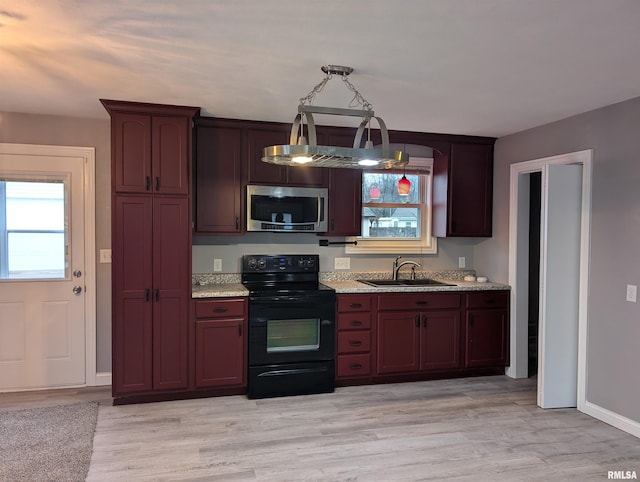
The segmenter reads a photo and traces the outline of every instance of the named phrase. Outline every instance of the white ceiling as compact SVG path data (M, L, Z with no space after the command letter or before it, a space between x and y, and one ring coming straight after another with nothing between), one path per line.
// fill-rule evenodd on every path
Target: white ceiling
M325 64L347 65L356 69L349 78L391 129L493 136L498 137L617 102L640 96L640 1L628 0L181 0L0 0L0 111L107 118L98 98L199 106L211 116L292 122L299 99L325 76L319 68ZM352 96L336 77L315 100L314 105L346 107ZM335 124L336 118L318 119L317 123Z

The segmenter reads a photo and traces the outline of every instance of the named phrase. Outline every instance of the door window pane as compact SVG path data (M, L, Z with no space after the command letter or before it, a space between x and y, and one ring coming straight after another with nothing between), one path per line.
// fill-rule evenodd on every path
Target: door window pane
M63 181L15 181L5 180L0 183L0 279L56 279L65 278L67 262L66 257L66 246L67 206L65 202L65 186Z

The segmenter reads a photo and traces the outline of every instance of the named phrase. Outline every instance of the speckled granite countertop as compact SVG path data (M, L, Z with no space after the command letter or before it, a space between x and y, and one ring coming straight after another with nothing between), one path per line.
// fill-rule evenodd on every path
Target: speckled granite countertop
M463 291L508 290L510 286L505 284L489 282L474 282L464 281L464 276L476 274L473 270L450 270L448 271L424 271L417 273L419 278L431 278L454 284L456 286L394 286L374 287L357 281L357 279L390 279L389 272L367 272L363 273L345 272L332 272L320 273L320 282L334 289L338 294L345 293L385 293ZM239 297L248 296L249 292L240 282L240 274L199 274L193 276L192 298Z
M332 288L338 293L395 293L418 292L436 292L459 291L509 290L510 286L498 283L486 282L481 283L456 280L439 279L439 281L455 284L455 286L390 286L376 287L361 283L355 280L337 281L323 281L324 284Z
M204 298L227 297L239 297L248 296L249 292L241 283L213 283L215 284L199 285L192 285L192 298Z

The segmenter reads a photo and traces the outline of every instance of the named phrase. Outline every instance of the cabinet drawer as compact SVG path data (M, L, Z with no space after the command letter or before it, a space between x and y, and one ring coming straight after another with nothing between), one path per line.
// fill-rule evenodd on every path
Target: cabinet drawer
M371 314L366 312L360 313L344 313L338 314L338 319L337 326L338 330L356 330L369 329L371 326Z
M371 296L367 295L345 295L337 297L337 308L338 312L347 312L370 311L371 307Z
M368 331L344 331L338 333L338 353L341 354L370 352L370 332Z
M412 293L410 294L387 294L379 295L378 300L378 310L421 310L432 309L455 308L460 308L461 296L459 293Z
M483 292L468 293L466 296L466 308L504 308L508 307L509 301L509 291L485 291Z
M371 371L370 354L357 354L355 355L339 355L337 358L337 378L346 377L369 376Z
M245 311L245 299L207 299L209 300L197 301L195 303L195 314L198 319L204 318L229 317L244 317Z

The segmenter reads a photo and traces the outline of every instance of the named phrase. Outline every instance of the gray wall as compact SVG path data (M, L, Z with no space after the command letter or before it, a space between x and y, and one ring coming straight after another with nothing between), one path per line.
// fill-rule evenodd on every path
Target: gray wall
M291 233L249 233L240 237L214 237L202 236L194 237L193 260L193 273L213 273L213 260L217 258L222 259L222 273L238 273L240 269L240 256L245 253L254 254L319 254L321 271L334 271L335 258L350 257L350 270L336 270L345 272L382 271L391 271L394 255L357 255L345 253L345 247L341 245L324 247L319 247L319 239L328 239L332 241L343 241L343 238L328 238L311 234ZM402 257L420 262L423 270L458 269L458 257L466 257L466 269L473 269L473 249L477 239L438 239L438 251L437 255L403 254Z
M485 272L495 281L508 282L509 164L593 148L593 173L589 300L588 307L587 401L640 423L640 376L637 371L638 345L640 338L640 303L625 302L626 284L640 285L640 128L640 97L629 101L613 105L502 138L497 141L495 151L494 204L494 237L478 244L474 250L474 262L477 270Z
M0 112L0 142L5 143L90 147L95 147L96 166L96 253L111 246L110 231L110 134L109 120L83 119L67 117ZM111 264L96 264L97 294L97 372L111 372Z

